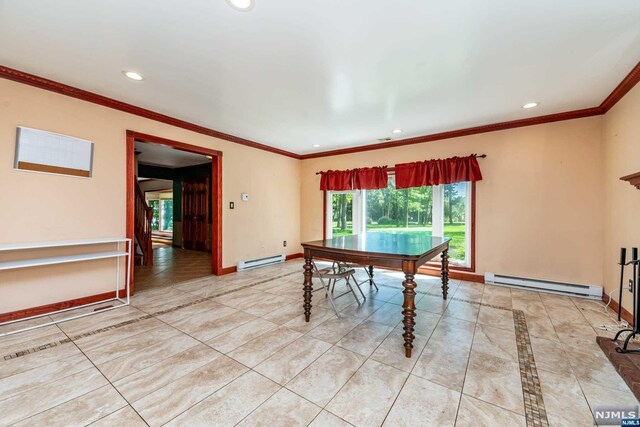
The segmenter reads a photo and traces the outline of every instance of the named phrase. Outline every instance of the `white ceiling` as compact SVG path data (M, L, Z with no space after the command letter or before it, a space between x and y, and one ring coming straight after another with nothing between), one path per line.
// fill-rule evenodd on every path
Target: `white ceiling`
M136 158L139 163L170 168L178 168L192 166L211 162L212 160L203 155L179 150L166 146L135 141L135 150L137 153Z
M598 106L640 59L640 0L483 0L434 1L430 0L257 0L252 12L237 12L223 0L28 0L0 0L0 60L1 64L265 144L302 154L339 148L370 144L383 137L403 138L509 120ZM122 77L122 70L136 70L147 78L140 83ZM519 107L529 101L541 101L540 107L526 111ZM395 127L406 131L399 136L390 134Z

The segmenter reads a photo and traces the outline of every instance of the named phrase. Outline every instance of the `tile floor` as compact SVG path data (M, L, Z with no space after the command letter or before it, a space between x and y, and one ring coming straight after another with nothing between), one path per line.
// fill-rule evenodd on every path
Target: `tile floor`
M136 293L131 306L0 338L0 425L208 426L412 426L453 425L524 426L531 411L531 396L541 402L541 414L528 425L593 425L591 410L600 405L635 405L639 404L595 343L595 334L609 334L596 326L615 323L597 302L452 280L449 301L441 301L438 278L418 276L416 340L413 359L404 358L401 319L401 275L396 272L377 270L378 293L367 290L367 301L359 307L348 295L337 300L342 317L336 317L322 295L315 293L311 322L305 323L302 315L301 262L297 261L221 277L208 277ZM530 367L538 379L539 396L523 393L521 320L514 323L514 312L523 313L533 359ZM3 326L1 332L17 326Z

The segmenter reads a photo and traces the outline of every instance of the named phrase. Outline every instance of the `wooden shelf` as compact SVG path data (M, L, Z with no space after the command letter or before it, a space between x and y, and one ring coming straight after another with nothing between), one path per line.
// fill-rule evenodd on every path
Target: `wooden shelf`
M127 256L128 252L118 251L111 251L109 252L100 252L87 254L53 257L34 259L0 262L0 270L5 270L50 265L67 263L83 261L113 258Z
M620 178L620 180L626 181L628 182L637 189L640 189L640 172L638 172L633 174L625 176Z

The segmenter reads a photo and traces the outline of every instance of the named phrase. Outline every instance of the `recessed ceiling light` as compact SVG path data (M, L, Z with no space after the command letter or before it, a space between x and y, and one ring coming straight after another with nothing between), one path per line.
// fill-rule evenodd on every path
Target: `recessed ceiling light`
M254 8L254 0L227 0L227 3L233 8L239 11L248 11Z
M538 106L540 104L537 102L530 102L523 105L522 108L527 109L534 108Z
M140 81L144 80L144 77L140 74L136 72L132 71L123 71L122 73L128 78L136 81Z
M401 129L395 129L392 131L394 134L398 134L403 132L403 130Z
M318 144L313 144L314 149L315 148L319 148L321 146Z

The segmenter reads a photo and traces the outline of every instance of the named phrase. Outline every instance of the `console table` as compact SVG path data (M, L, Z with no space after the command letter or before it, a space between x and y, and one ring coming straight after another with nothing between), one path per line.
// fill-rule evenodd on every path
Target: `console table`
M129 305L130 301L130 279L129 269L131 265L132 247L131 238L99 238L94 239L12 244L0 245L0 254L10 252L29 250L52 249L58 248L103 245L114 245L113 250L97 252L81 253L69 255L37 258L33 257L24 259L9 261L0 261L0 271L51 265L103 259L117 259L116 268L115 293L114 297L91 303L19 319L2 322L0 326L75 310L111 301L117 301L121 304L95 311L73 315L41 324L1 333L0 337L55 324L70 320L79 318ZM120 277L120 258L126 258L127 272L125 282L126 297L124 299L119 296L121 278ZM0 286L0 293L3 291Z

